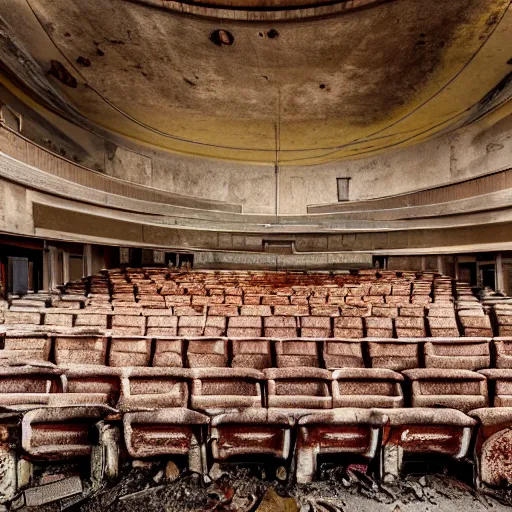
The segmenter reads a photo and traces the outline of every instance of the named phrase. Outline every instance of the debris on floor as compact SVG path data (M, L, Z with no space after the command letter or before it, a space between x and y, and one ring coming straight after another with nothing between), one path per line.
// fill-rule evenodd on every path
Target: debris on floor
M491 510L495 512L508 511L512 502L512 491L504 491L495 496L478 493L468 484L447 475L409 476L394 484L380 484L357 468L335 469L322 472L323 479L307 485L284 484L276 480L272 481L263 480L251 468L231 466L222 468L218 480L207 484L196 474L182 473L177 480L156 482L154 477L164 469L157 464L151 467L123 468L122 478L116 483L93 492L82 502L72 507L63 508L50 504L43 508L37 508L38 512L58 512L65 510L76 512L176 512L403 512L479 512Z

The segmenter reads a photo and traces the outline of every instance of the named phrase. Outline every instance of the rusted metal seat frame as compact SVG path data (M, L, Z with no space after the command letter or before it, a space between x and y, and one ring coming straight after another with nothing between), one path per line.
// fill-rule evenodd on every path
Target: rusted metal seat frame
M210 417L189 409L177 407L161 409L153 411L143 411L124 413L123 418L123 427L125 443L129 455L134 459L143 459L161 457L166 457L170 458L188 456L188 469L201 474L205 474L207 467L206 445L208 428Z
M298 483L308 483L312 481L317 471L318 455L327 454L350 454L365 458L370 461L377 455L380 441L381 430L387 419L386 413L370 409L354 408L347 407L334 409L327 411L316 411L305 415L298 419L297 423L296 458L296 478Z
M223 412L212 417L211 421L208 444L212 461L220 463L229 462L270 462L274 464L283 466L288 474L291 468L291 460L294 452L293 448L295 419L289 410L275 409L251 409Z
M470 447L472 432L477 422L465 414L455 409L442 409L415 407L413 408L391 409L381 409L388 417L388 422L383 426L382 435L382 445L380 465L380 477L386 481L392 481L398 479L402 470L404 454L430 454L435 453L449 456L456 460L461 460L466 456Z
M479 425L475 433L473 446L474 480L475 487L479 490L492 489L512 485L512 468L510 461L512 454L510 449L512 433L512 407L492 407L478 409L468 412L469 416L478 421Z

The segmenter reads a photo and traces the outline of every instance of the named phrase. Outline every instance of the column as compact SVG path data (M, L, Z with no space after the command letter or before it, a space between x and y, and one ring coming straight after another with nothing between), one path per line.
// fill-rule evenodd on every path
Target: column
M495 270L496 280L495 278L496 286L496 291L505 291L504 275L503 262L502 253L497 253L495 260Z

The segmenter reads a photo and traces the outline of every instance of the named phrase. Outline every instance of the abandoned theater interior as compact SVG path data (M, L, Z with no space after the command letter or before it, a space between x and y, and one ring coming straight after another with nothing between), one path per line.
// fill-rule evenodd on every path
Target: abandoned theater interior
M434 485L461 486L473 505L457 505L454 492L451 510L504 510L512 504L512 6L505 0L0 0L0 510L152 511L307 512L441 510L451 490L434 499Z

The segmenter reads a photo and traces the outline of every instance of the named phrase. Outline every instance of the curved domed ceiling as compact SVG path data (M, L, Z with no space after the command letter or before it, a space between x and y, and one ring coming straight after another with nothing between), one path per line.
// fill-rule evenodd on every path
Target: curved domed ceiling
M9 87L21 87L40 103L89 128L95 125L153 146L196 155L261 162L275 162L277 152L281 164L309 164L368 154L419 141L461 124L478 112L479 102L512 71L512 17L509 0L391 0L387 1L357 0L334 3L300 0L212 0L185 3L163 0L0 0L0 57L6 73L2 80Z

